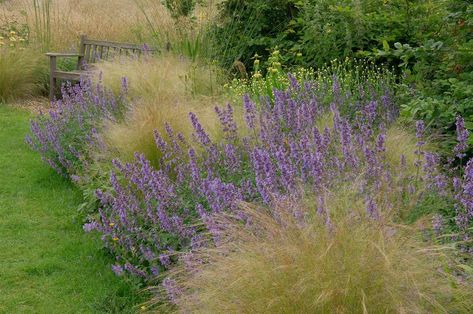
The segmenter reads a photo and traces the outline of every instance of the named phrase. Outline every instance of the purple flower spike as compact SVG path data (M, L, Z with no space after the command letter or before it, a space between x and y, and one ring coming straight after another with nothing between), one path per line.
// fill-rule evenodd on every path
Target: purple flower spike
M438 214L437 214L433 216L432 220L432 224L434 232L436 236L439 236L443 230L444 226L443 218L442 215Z
M256 115L256 109L255 104L251 101L250 97L247 93L243 98L244 100L245 116L245 120L247 125L250 129L254 129L255 125Z
M95 222L92 222L84 224L83 229L86 232L90 232L96 230L100 230L100 227L98 223L94 221Z
M416 122L416 138L418 139L417 146L419 147L423 145L424 145L425 142L423 141L422 140L424 136L425 129L425 125L423 120L419 120L417 121Z
M161 264L167 268L168 267L171 265L171 259L169 254L166 254L164 253L159 255L159 260Z
M465 152L468 146L467 141L468 141L469 133L464 124L464 120L461 116L457 116L456 121L457 142L458 142L454 148L454 151L457 157L461 159L465 157L466 156Z
M124 270L122 266L118 265L112 265L112 270L117 276L121 276L123 274Z
M367 196L365 202L366 206L366 210L368 214L369 217L376 220L379 220L379 214L376 203L375 202L371 197Z
M166 292L170 301L175 304L177 300L182 293L182 289L178 286L176 281L172 279L168 278L165 278L162 283L162 285Z

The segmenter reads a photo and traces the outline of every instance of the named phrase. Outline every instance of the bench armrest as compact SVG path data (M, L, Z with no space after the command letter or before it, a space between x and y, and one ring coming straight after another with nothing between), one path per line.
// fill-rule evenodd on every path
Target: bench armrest
M45 54L50 57L82 57L82 55L78 53L63 53L49 52Z

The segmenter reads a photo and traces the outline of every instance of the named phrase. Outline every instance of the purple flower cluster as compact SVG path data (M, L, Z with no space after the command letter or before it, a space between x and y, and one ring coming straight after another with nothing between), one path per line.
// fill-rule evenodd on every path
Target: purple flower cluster
M439 163L437 155L425 151L425 160L424 169L427 181L430 186L435 185L441 196L449 196L453 195L455 201L453 213L447 213L448 217L444 217L438 214L434 216L433 223L433 227L435 235L440 235L445 227L445 221L454 221L455 229L455 235L452 239L461 241L459 245L462 250L473 254L473 247L470 242L473 237L473 159L470 159L463 168L461 162L459 166L453 166L453 157L448 158L446 166L446 172L453 173L457 171L464 172L462 177L454 176L450 183L445 175L437 172L436 175L431 175L435 172L431 170L437 167ZM468 138L469 134L464 125L464 121L462 117L458 116L456 120L457 144L454 149L455 157L461 159L465 157L468 146Z
M51 108L47 114L41 113L38 118L31 121L31 133L26 136L26 141L32 148L40 153L44 161L60 174L75 180L80 179L77 175L88 162L87 148L100 146L101 144L98 134L98 129L104 119L117 119L123 110L123 94L118 99L110 92L105 90L100 83L93 85L90 79L82 79L78 85L62 85L62 99L52 103ZM125 91L127 86L123 86Z
M463 178L458 178L456 176L453 180L454 189L456 193L455 198L458 201L455 205L455 223L459 231L459 235L462 241L466 241L462 248L473 254L473 246L471 246L471 240L473 237L473 159L470 159L465 168Z

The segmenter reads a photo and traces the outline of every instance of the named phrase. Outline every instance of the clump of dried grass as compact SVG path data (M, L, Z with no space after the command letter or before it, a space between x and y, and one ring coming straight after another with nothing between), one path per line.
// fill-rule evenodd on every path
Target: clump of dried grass
M182 265L171 272L171 278L175 279L182 289L173 306L161 305L158 309L187 313L467 313L473 306L473 288L450 274L451 262L449 248L436 246L424 242L414 228L386 223L390 219L370 220L364 214L364 201L356 199L356 193L345 194L345 190L340 190L330 196L327 206L330 210L331 216L330 224L324 215L318 215L311 201L282 203L268 210L248 205L241 206L243 213L251 223L250 227L227 215L216 218L223 227L220 236L222 244L216 248L206 248L194 253L193 260L205 261L192 266ZM305 219L295 218L294 212L302 213Z
M150 56L138 59L125 59L102 63L98 65L98 69L101 74L104 85L118 93L121 87L123 77L127 78L129 85L128 95L131 99L131 104L125 121L109 123L103 133L109 147L116 150L123 159L130 159L136 151L143 153L152 161L156 161L159 155L154 140L153 133L155 129L165 135L164 124L169 124L175 132L179 132L188 137L192 131L192 126L188 118L189 111L196 113L204 127L213 135L217 136L217 122L214 110L215 105L223 100L219 97L220 75L217 69L211 66L194 63L184 58L170 54L157 56Z

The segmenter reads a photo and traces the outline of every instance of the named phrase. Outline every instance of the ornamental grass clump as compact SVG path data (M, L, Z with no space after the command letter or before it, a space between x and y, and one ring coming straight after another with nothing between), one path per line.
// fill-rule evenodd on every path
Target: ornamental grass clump
M2 47L0 38L0 102L10 101L14 99L36 96L44 92L44 84L47 80L47 65L43 57L35 52L27 50L21 50L25 48Z
M219 234L220 242L217 247L206 247L194 251L192 258L183 257L180 264L170 271L164 285L167 289L157 289L158 296L152 303L158 304L157 311L182 313L445 313L467 313L473 306L473 287L449 274L455 264L451 258L452 248L432 245L422 240L418 231L412 227L379 222L387 221L386 217L376 220L365 219L363 199L359 199L356 185L349 185L332 193L327 203L331 213L330 225L317 211L316 202L310 199L285 201L273 204L271 208L263 208L247 204L241 204L239 215L245 217L246 224L233 215L221 214L213 216L215 223L222 226ZM391 210L380 206L378 210L383 213Z
M137 59L124 59L100 63L98 67L103 76L104 85L119 94L122 77L126 76L129 83L128 95L130 99L130 107L122 121L112 121L108 123L102 133L104 139L120 158L124 160L132 160L135 152L143 153L155 166L160 155L154 143L154 129L165 133L165 123L169 124L175 132L179 132L188 136L192 133L192 126L186 122L188 113L192 111L197 113L207 130L211 130L212 135L215 135L216 124L213 113L214 103L219 99L219 90L221 75L216 67L192 62L188 59L170 54L164 54L157 56L147 56Z

